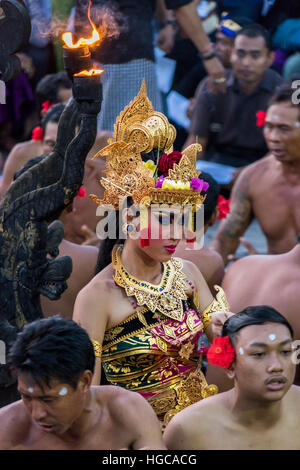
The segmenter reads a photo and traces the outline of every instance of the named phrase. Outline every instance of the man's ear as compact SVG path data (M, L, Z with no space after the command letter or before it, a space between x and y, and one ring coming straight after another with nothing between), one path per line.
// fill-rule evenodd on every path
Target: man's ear
M78 386L82 392L86 393L89 389L91 385L93 376L92 372L89 370L85 370L81 376L79 380Z
M228 377L230 380L234 380L235 376L235 360L230 366L228 369L225 369L225 372Z

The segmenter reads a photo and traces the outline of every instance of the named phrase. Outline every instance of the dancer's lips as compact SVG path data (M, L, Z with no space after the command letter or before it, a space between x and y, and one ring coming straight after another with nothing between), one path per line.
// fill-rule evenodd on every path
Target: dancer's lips
M277 375L279 376L275 376L271 377L265 381L265 384L269 390L273 391L277 391L283 389L287 381L287 378L281 375Z
M177 247L177 245L171 245L167 246L164 246L164 248L168 253L173 254L175 251Z

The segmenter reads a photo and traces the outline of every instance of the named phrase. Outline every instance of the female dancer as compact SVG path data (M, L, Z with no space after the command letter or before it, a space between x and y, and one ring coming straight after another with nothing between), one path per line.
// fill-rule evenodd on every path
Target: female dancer
M96 356L96 370L93 384L100 384L101 362L108 382L141 393L153 407L159 417L166 424L178 411L195 402L217 392L217 387L206 383L199 360L201 353L201 336L204 332L210 341L219 334L224 321L231 315L224 295L221 290L214 299L201 273L193 263L173 257L176 247L187 228L190 240L194 235L194 215L205 199L205 185L195 169L195 152L197 145L180 154L160 155L160 149L169 150L175 137L174 132L164 115L154 113L143 86L138 96L121 114L116 123L115 142L94 156L106 156L108 168L102 182L105 189L103 202L93 195L97 204L110 204L111 211L108 219L108 233L110 237L103 241L99 257L99 272L77 297L73 318L89 333L94 345ZM155 147L159 150L158 162L151 161L143 162L141 152L148 153ZM118 227L118 216L122 219L120 232L112 236L109 231ZM189 217L183 209L188 205L190 209ZM120 198L124 207L118 212ZM197 349L200 337L200 351Z

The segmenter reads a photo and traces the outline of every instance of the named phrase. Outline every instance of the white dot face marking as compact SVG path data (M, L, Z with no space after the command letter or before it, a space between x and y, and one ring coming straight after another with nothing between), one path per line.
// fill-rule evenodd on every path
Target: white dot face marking
M270 341L274 341L276 339L276 335L274 334L270 334L269 337Z
M240 347L239 350L240 355L243 355L244 353L244 351L242 347Z
M34 391L33 387L30 387L26 390L30 393L33 393Z
M62 387L60 391L59 390L59 395L62 396L63 396L67 395L68 391L66 387Z
M298 120L295 124L295 127L298 128L300 127L300 123Z

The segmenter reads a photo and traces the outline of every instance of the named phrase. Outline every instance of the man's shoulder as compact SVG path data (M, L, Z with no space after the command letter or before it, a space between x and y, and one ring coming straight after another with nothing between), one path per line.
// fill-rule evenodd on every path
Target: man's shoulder
M4 407L0 410L0 450L4 448L8 449L13 447L18 444L21 438L26 432L26 431L30 425L30 418L22 401L21 400Z
M269 68L266 72L265 77L265 79L268 83L270 87L270 89L273 88L273 90L269 90L271 91L274 91L274 89L281 85L284 81L284 79L278 72L274 70Z
M267 154L266 156L254 162L247 166L241 171L240 178L244 178L248 179L249 177L253 176L257 179L261 178L259 177L264 177L264 173L263 172L272 165L273 160L271 155Z
M69 255L74 261L74 257L76 260L79 258L82 265L82 262L89 263L94 260L97 261L99 250L97 247L88 245L80 245L76 243L71 242L65 239L63 239L59 247L60 256L65 255Z
M138 412L142 409L151 407L148 403L139 393L127 390L119 386L105 385L93 387L98 402L105 406L112 418L117 421L121 422L126 420L127 422L130 416L135 419L138 418Z
M200 401L186 408L176 415L172 420L174 426L178 426L184 429L192 429L195 425L199 431L207 427L208 423L216 425L217 423L218 417L225 409L224 400L224 396L229 392L224 392L224 393L215 395Z
M211 440L211 436L217 426L218 430L221 426L226 409L224 405L223 395L227 392L210 397L200 401L186 408L172 418L165 431L164 438L166 444L169 449L196 449L207 448L207 441Z

